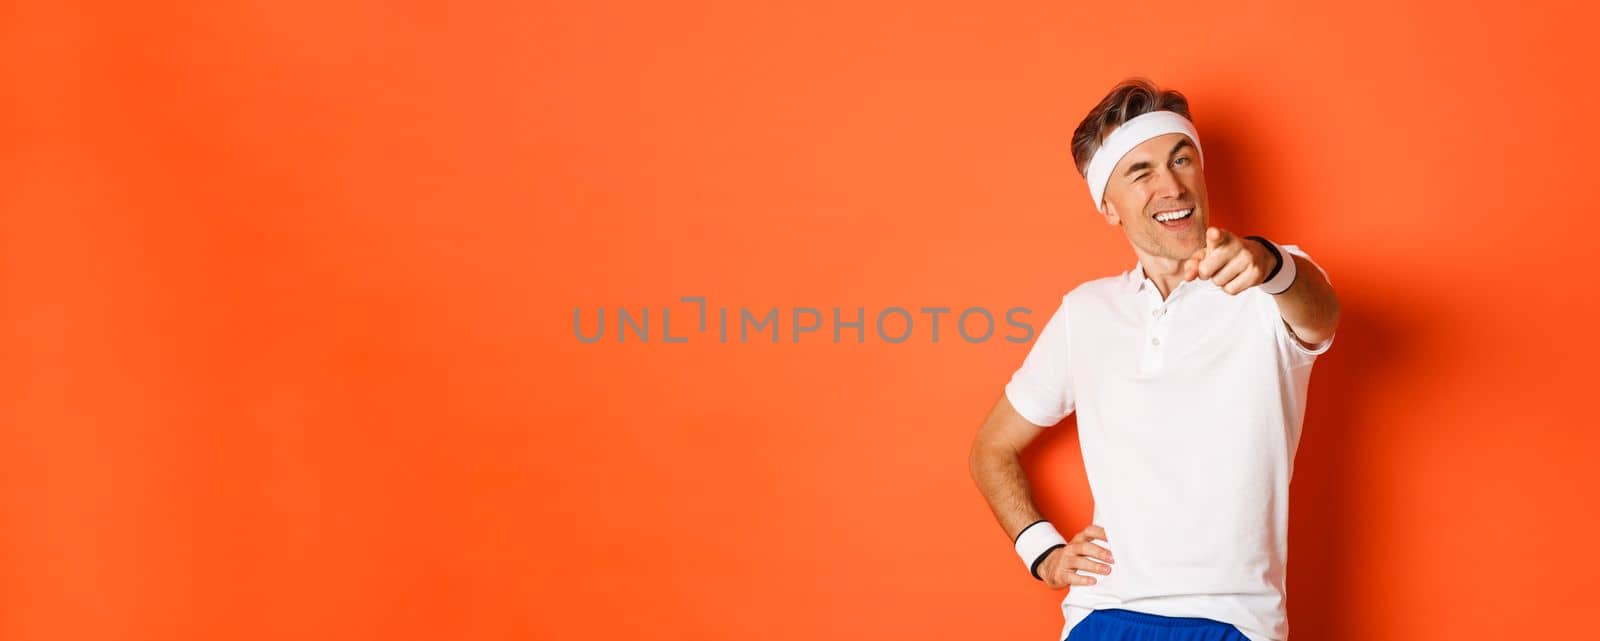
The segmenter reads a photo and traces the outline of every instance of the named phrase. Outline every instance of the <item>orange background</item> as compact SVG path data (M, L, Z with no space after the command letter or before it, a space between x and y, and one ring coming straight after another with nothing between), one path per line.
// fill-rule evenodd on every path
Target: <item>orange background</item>
M1318 363L1294 482L1289 606L1295 640L1586 638L1596 574L1593 232L1598 153L1593 18L1571 8L1416 4L991 3L982 8L921 3L353 3L263 2L120 5L9 4L0 23L4 67L0 334L0 637L7 639L1054 639L1060 596L1027 577L966 473L967 444L1028 346L955 339L832 345L828 328L799 342L579 343L572 310L675 306L675 334L689 328L679 296L706 296L713 307L1029 307L1037 330L1069 287L1133 263L1125 238L1094 215L1066 148L1073 125L1117 79L1142 73L1189 95L1203 139L1218 224L1304 246L1330 273L1346 309L1337 345ZM1027 458L1045 513L1076 531L1091 512L1071 421L1046 435Z

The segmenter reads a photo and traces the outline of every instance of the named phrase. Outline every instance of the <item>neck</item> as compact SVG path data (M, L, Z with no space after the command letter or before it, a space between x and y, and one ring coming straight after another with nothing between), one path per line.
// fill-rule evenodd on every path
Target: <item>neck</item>
M1144 273L1157 287L1164 301L1183 280L1181 270L1183 262L1179 260L1149 254L1136 249Z

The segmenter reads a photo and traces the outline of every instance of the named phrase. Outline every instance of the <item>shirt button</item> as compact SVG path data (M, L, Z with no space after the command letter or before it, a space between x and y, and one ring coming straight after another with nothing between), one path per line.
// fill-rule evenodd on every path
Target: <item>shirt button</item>
M1152 345L1157 346L1161 345L1160 344L1159 338L1152 338L1151 341Z
M1165 311L1165 308L1158 308L1152 311L1152 317L1159 317L1163 315Z

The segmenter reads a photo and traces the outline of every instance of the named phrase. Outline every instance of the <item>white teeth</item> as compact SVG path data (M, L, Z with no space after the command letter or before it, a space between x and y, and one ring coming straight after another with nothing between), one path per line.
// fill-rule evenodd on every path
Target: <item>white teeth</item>
M1161 213L1155 216L1156 220L1160 222L1168 222L1182 219L1188 216L1192 213L1192 209L1181 210Z

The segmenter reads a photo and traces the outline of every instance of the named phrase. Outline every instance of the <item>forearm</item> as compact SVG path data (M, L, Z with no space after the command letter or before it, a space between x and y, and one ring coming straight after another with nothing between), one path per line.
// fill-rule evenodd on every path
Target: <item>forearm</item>
M988 504L996 519L1008 537L1014 541L1023 528L1043 518L1033 500L1029 483L1017 452L1001 447L976 448L972 451L969 462L971 475Z
M1319 268L1304 258L1285 252L1284 259L1294 259L1296 271L1294 283L1285 291L1274 296L1281 316L1301 341L1308 344L1319 343L1334 335L1339 319L1339 302L1330 284Z

